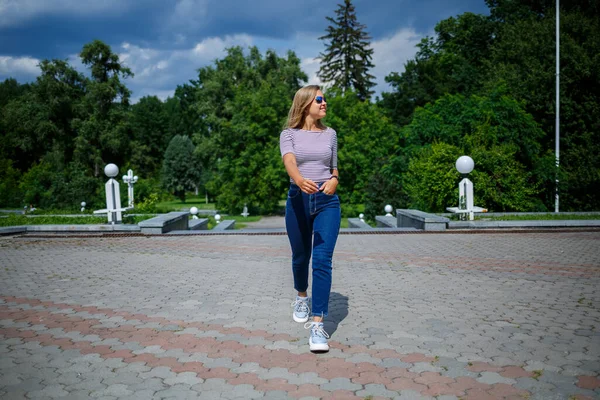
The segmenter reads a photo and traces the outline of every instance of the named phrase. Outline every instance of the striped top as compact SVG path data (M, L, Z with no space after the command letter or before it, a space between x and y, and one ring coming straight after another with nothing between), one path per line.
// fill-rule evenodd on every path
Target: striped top
M331 170L337 169L337 136L336 131L328 127L323 131L312 131L292 128L288 128L282 131L280 137L280 149L282 158L286 153L291 153L295 155L298 168L302 177L309 179L315 182L322 182L331 178ZM290 177L290 182L294 182Z

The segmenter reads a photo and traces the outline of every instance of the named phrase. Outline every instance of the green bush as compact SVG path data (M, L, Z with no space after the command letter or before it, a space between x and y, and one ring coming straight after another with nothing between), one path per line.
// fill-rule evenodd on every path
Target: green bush
M0 160L0 207L21 207L23 204L23 199L21 191L19 189L19 182L21 175L19 171L12 167L12 161L4 159L6 160Z
M364 205L348 204L346 204L342 202L341 207L341 214L343 218L356 218L358 217L360 213L364 212Z
M160 193L162 193L161 186L159 181L155 179L140 179L134 185L134 204L140 203L146 200L149 196L153 195L157 195L160 200ZM123 193L122 198L126 198L127 194L127 184L123 184L120 185L125 189Z
M442 212L447 207L457 205L458 201L458 193L457 184L459 180L459 174L454 165L458 157L462 155L462 151L455 146L443 143L436 143L419 151L415 157L411 159L404 181L406 190L408 194L410 207L429 212Z
M382 215L385 205L390 204L394 209L401 208L407 208L409 200L405 190L402 178L404 175L408 165L408 157L404 156L397 156L390 159L388 163L382 166L374 173L369 178L367 189L364 213L367 219L374 221L376 215Z
M148 195L140 202L134 204L136 212L147 213L152 213L157 212L156 206L160 198L158 194L153 192Z
M495 146L489 149L476 148L473 152L473 157L477 166L470 177L474 185L474 192L475 204L496 212L512 211L517 212L545 211L545 207L539 198L539 185L532 174L516 159L516 147L505 145L503 146Z
M525 168L516 158L516 146L508 145L496 145L488 149L480 147L472 149L472 157L475 163L475 170L468 176L474 186L474 205L486 208L490 211L515 211L526 212L543 210L543 205L537 197L539 190L532 173L527 172ZM411 208L432 212L443 212L448 206L458 206L458 184L461 178L455 166L456 159L465 152L457 147L443 143L437 143L423 149L410 161L408 171L405 177L406 190L409 195Z

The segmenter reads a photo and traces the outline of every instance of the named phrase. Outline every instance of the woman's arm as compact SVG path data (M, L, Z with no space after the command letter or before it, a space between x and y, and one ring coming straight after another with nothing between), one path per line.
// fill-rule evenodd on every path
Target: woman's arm
M317 184L313 181L309 179L304 179L301 174L297 166L296 159L295 155L292 153L288 153L283 156L284 165L288 174L293 181L300 187L302 191L308 194L314 194L319 190Z
M331 169L332 177L327 181L325 183L321 188L321 189L324 193L328 195L332 195L335 194L337 187L339 183L339 173L338 169Z

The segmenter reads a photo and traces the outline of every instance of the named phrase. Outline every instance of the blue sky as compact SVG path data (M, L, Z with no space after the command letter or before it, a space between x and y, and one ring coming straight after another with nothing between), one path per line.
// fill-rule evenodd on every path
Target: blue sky
M39 73L38 63L44 59L66 59L79 70L85 71L77 55L85 44L97 38L109 44L125 64L133 70L135 77L125 81L133 93L133 101L147 95L156 95L163 99L172 94L177 86L197 77L197 70L224 56L224 49L236 45L247 46L256 45L263 51L273 49L283 56L291 49L302 59L302 68L309 76L309 83L319 83L316 73L319 65L315 57L324 50L324 43L317 38L324 34L327 24L326 16L332 16L340 1L318 0L291 1L285 0L173 0L0 0L0 81L12 76L21 82L33 81ZM484 0L354 0L358 20L367 26L367 32L371 35L375 68L371 71L376 77L377 93L389 90L383 78L392 72L402 72L406 61L414 57L416 50L415 46L423 36L432 35L436 23L443 19L465 12L489 14Z

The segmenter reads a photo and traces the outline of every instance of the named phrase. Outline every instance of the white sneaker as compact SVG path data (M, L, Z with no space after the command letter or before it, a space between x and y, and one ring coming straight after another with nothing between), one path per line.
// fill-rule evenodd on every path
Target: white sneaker
M309 322L305 324L305 329L310 329L309 343L309 347L311 352L328 352L329 348L328 341L329 335L324 331L322 322Z
M293 313L292 315L295 322L303 323L307 322L309 318L310 310L308 303L309 303L309 297L299 297L298 295L296 299L293 303L292 301Z

